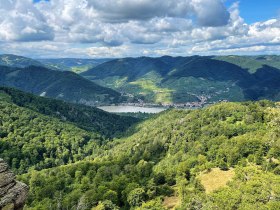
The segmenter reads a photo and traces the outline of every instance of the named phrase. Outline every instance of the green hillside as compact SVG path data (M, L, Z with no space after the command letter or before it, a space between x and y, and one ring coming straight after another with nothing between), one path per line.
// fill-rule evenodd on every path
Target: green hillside
M268 65L275 68L280 69L280 56L267 55L263 56L240 56L233 55L229 56L217 56L213 58L215 59L225 61L239 66L244 69L247 69L250 73L254 73L264 65Z
M141 57L139 58L126 58L109 61L81 74L83 76L103 86L111 88L126 94L131 94L147 103L150 102L159 104L162 103L166 104L194 102L202 101L204 103L210 103L223 100L234 101L254 100L263 99L279 100L280 80L280 71L277 64L277 56L273 57L267 57L260 62L260 57L233 56L215 57L211 56L207 57L196 56L186 57L173 57L166 56L158 58ZM269 59L273 60L271 67Z
M112 59L88 59L68 58L57 58L55 59L38 59L38 61L42 63L46 66L51 69L62 71L72 71L78 73L80 73L88 70L98 65L108 61Z
M9 54L4 54L0 55L0 66L2 66L17 67L22 68L30 66L45 66L42 63L36 60L30 58L26 58L26 57Z
M58 100L47 98L37 96L14 89L4 87L0 87L0 91L8 95L11 102L18 106L26 108L42 114L57 118L63 121L71 122L77 126L85 130L97 132L109 138L114 137L123 133L131 126L140 120L132 117L121 116L109 113L96 108L83 105L73 104Z
M10 67L0 66L0 85L3 86L14 87L18 89L38 95L43 96L59 99L75 103L85 104L89 105L106 104L116 103L123 100L120 93L110 89L102 87L72 72L63 72L51 70L41 67L30 66L25 68L14 68Z
M16 172L21 173L25 172L28 168L33 167L36 169L48 168L81 160L88 156L94 155L99 146L111 138L126 132L126 130L139 120L129 117L114 115L95 108L72 104L56 100L39 97L9 88L0 88L0 157L5 159Z
M26 209L147 209L205 209L279 209L280 205L280 165L279 128L280 110L278 105L268 101L233 103L222 103L199 110L188 111L180 110L172 110L156 115L150 119L138 125L131 136L113 141L96 147L86 145L80 148L78 159L72 159L75 163L44 170L30 170L28 174L21 175L20 179L30 185L30 193ZM22 121L24 114L23 110L13 111L15 117L20 117L20 121L9 121L12 127ZM6 153L8 145L1 153L12 156L16 153ZM23 144L25 148L29 148L29 141ZM214 177L218 183L209 182ZM86 160L77 162L84 156ZM76 135L83 131L75 130ZM82 148L91 148L89 152ZM41 132L42 137L48 135ZM55 122L58 129L60 124ZM13 133L18 133L16 129Z

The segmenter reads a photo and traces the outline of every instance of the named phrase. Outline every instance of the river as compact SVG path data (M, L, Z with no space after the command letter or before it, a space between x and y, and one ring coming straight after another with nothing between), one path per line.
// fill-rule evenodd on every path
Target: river
M131 106L127 106L121 105L119 106L101 106L96 108L98 108L108 112L117 113L135 113L139 112L148 113L158 113L163 111L167 109L168 108L160 107L149 107Z

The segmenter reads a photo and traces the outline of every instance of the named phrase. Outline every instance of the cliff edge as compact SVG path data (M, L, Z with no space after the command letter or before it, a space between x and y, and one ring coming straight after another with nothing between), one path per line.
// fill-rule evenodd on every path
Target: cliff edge
M19 210L23 209L23 207L27 198L28 192L28 187L26 184L16 181L14 173L10 170L8 166L4 161L3 159L0 159L0 209L3 210Z

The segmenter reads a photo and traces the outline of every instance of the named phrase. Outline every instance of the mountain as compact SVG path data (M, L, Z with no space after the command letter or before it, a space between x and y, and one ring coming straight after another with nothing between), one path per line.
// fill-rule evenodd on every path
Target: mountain
M120 93L117 92L108 88L102 87L72 72L63 72L46 69L48 68L31 66L24 68L19 68L0 66L0 85L3 86L14 87L18 89L38 95L43 96L59 99L71 102L85 104L89 105L106 104L116 103L123 100Z
M43 64L36 60L29 58L26 57L9 54L3 54L1 55L0 56L0 66L2 66L17 67L22 68L30 66L44 66Z
M176 209L279 209L280 205L280 168L279 127L280 111L279 104L266 101L257 102L231 103L222 103L198 110L169 110L155 116L139 124L132 135L106 143L101 146L96 146L94 150L89 147L90 153L82 145L77 159L73 158L73 163L44 170L31 170L27 173L20 175L19 179L30 186L30 193L26 209L38 209L46 206L56 209L58 205L60 209L153 209L157 210ZM43 149L34 151L29 142L19 141L22 132L17 129L20 124L25 131L37 131L28 124L20 123L24 113L8 107L0 110L13 111L12 117L17 120L9 120L10 128L6 127L6 132L10 132L5 139L9 143L22 145L22 151L24 155L45 153ZM51 159L46 155L42 155L42 161L63 160L73 153L66 152L69 147L61 147L59 141L51 139L46 148L54 151ZM49 137L48 133L42 133L41 137L36 140L38 146L44 143L44 136ZM8 145L0 153L11 157L17 153L7 153ZM80 134L69 129L70 134ZM67 145L67 137L62 144ZM55 130L61 129L59 123ZM72 147L74 153L77 147ZM40 129L47 129L46 125ZM31 133L27 135L36 135Z
M233 55L229 56L217 56L213 58L215 59L225 61L239 66L244 69L247 69L249 72L254 73L260 68L262 68L263 65L268 65L275 68L280 69L280 56L273 55L253 56L240 56Z
M51 69L63 71L72 71L78 73L80 73L88 70L98 65L111 60L112 59L88 59L70 58L59 58L55 59L37 59L38 61L42 63L47 67Z
M27 108L31 110L39 113L45 115L56 118L63 121L72 123L76 126L87 131L96 132L108 138L112 138L117 136L125 132L131 126L139 121L137 118L126 116L121 116L114 114L106 112L97 108L78 104L69 103L59 100L48 98L36 96L32 94L27 93L11 88L4 87L0 87L0 93L4 94L8 97L10 102L20 107Z
M0 157L6 160L15 172L20 173L26 172L31 167L38 169L48 168L77 161L98 153L98 148L107 141L126 132L126 130L138 121L136 118L114 115L95 108L72 104L57 100L39 97L10 88L0 88Z
M131 94L136 97L141 99L145 102L160 103L168 104L177 103L198 102L211 103L223 100L238 101L264 99L279 100L280 82L280 70L272 66L266 65L270 62L259 61L261 57L232 57L234 56L222 57L208 56L174 57L165 56L158 58L152 58L146 57L117 59L104 63L85 72L81 73L81 75L103 86L109 87L126 94ZM276 66L277 60L275 56L274 61L274 66Z

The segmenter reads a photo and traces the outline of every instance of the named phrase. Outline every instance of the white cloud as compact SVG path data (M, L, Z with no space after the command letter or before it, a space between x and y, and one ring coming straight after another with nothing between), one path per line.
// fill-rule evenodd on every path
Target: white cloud
M226 9L222 0L101 0L58 0L42 1L35 4L30 0L0 0L0 52L22 54L28 56L36 54L41 57L54 57L58 56L67 57L109 57L140 56L144 55L155 56L167 54L172 55L205 54L238 53L238 49L241 53L272 53L274 48L277 52L280 42L280 19L274 19L249 25L240 17L238 2L234 3L230 8Z
M211 0L192 0L191 3L194 9L195 14L197 15L198 23L203 26L222 26L227 25L230 15L228 11L226 9L224 5L221 1Z
M35 8L31 0L20 0L22 1L14 0L1 0L0 15L0 40L13 41L32 41L49 40L53 39L54 35L52 29L47 25L44 17L39 10Z

